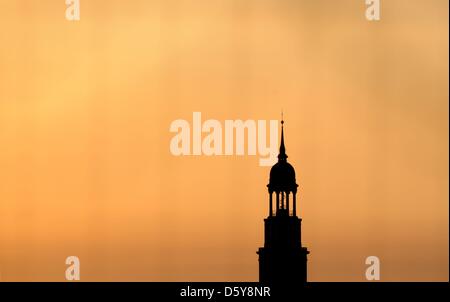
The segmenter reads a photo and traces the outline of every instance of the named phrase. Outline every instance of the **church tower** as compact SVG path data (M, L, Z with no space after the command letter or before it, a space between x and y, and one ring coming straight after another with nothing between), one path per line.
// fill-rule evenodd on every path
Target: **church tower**
M298 186L296 182L295 170L287 161L287 157L284 141L284 122L282 119L281 124L281 140L278 158L278 162L271 168L269 184L267 185L269 196L269 207L268 216L264 221L265 232L264 235L264 247L260 248L257 253L259 256L259 281L266 283L290 284L301 285L307 283L307 256L309 252L306 247L302 247L301 234L301 223L302 219L297 216L297 200L296 195Z

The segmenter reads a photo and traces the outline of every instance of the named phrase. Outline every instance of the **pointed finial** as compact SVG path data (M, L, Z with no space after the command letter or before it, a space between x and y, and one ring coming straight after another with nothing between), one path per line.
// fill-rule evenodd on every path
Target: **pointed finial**
M283 110L281 113L282 117L281 124L281 139L279 152L278 159L281 160L286 160L288 156L287 155L285 151L284 136L284 127Z

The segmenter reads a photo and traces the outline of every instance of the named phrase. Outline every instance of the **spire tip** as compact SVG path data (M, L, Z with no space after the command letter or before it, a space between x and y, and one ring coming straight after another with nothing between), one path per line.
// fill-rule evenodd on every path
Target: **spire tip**
M278 158L279 160L283 160L285 161L287 157L285 150L284 137L284 126L283 111L282 113L281 128L281 139L279 153Z

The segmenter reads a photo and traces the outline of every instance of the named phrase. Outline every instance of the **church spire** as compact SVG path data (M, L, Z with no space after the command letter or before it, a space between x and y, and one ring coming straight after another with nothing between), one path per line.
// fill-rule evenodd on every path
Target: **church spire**
M287 158L288 157L286 153L284 141L284 123L283 114L282 112L281 129L281 139L279 153L278 157L279 161L285 161Z

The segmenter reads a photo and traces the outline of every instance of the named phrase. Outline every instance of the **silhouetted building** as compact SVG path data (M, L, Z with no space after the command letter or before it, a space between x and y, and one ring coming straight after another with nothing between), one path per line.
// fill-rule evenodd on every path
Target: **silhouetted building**
M278 162L271 168L269 185L267 185L269 194L269 215L264 221L265 228L264 247L260 248L257 253L259 256L259 278L260 282L270 283L295 284L303 284L307 282L307 256L309 252L306 247L302 247L301 236L301 223L302 219L297 216L297 204L296 195L298 186L296 182L295 170L287 161L284 142L284 121L281 121L282 127L280 148L278 158Z

